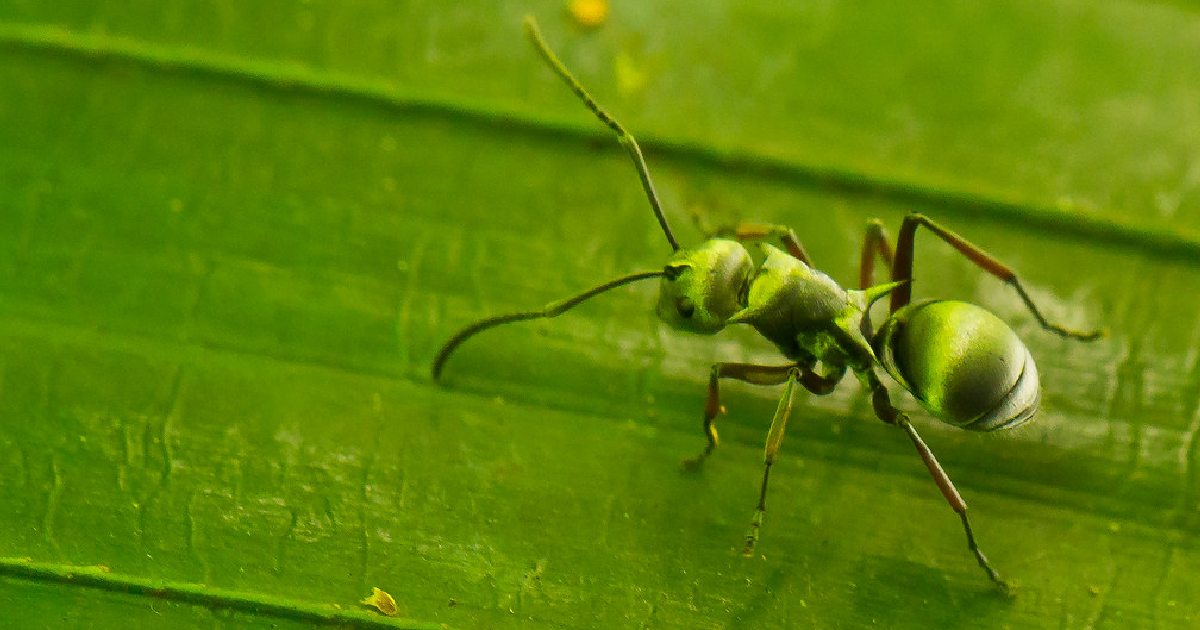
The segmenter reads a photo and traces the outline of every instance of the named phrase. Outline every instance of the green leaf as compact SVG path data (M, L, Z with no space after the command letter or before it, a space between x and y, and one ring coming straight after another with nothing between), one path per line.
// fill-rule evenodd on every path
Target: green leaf
M6 3L0 11L0 500L0 607L28 628L61 625L495 627L946 627L1192 627L1200 614L1200 323L1197 312L1200 206L1196 173L1200 14L1184 3L952 3L777 6L767 2L633 3L614 7L609 23L589 34L573 29L559 2L525 6L316 2L211 5L187 0L174 3ZM670 218L685 243L700 239L691 217L719 226L743 219L792 225L821 269L852 285L866 220L879 216L894 230L905 211L926 211L1018 269L1034 297L1057 322L1111 331L1097 344L1076 344L1042 332L1012 291L925 234L918 240L916 294L980 302L1014 325L1039 362L1044 410L1029 427L997 435L960 432L925 417L911 399L895 391L967 500L982 549L1020 591L1013 600L997 594L968 554L960 526L901 433L874 420L868 399L850 378L831 397L799 399L773 479L759 558L738 556L762 475L762 444L778 390L725 386L721 446L700 474L682 474L679 462L702 449L701 408L711 362L780 360L771 346L744 331L697 339L665 330L653 317L654 286L620 289L556 319L496 329L470 341L448 362L443 387L428 379L430 359L455 330L484 316L536 307L630 271L659 268L668 252L623 151L540 63L520 34L520 17L532 9L565 61L642 143ZM377 586L395 597L400 618L386 618L359 604Z

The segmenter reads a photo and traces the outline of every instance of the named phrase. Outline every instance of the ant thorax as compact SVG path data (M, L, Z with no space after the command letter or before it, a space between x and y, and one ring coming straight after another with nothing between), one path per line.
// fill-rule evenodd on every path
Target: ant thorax
M751 280L745 308L730 319L728 323L748 323L779 348L787 358L802 362L818 361L830 366L866 367L874 358L868 342L860 330L863 314L867 306L867 295L861 291L844 289L828 276L772 245L759 244L765 258Z

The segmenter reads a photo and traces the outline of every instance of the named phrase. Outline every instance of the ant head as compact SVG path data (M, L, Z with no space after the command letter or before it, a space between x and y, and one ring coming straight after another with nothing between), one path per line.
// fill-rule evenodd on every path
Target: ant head
M674 329L703 334L715 334L724 328L729 318L744 308L754 264L750 254L740 242L723 239L712 239L693 249L678 249L664 269L657 311L660 318Z

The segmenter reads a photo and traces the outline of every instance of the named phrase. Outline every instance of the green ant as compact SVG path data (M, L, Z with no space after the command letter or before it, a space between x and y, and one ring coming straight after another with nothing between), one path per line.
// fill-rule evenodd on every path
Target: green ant
M689 468L698 467L719 443L714 421L721 412L719 380L734 379L759 386L785 385L766 438L764 470L758 502L742 554L752 556L764 517L769 475L782 441L797 383L815 395L830 394L850 369L871 395L874 412L880 420L905 431L949 505L960 517L970 551L990 579L1005 592L1009 589L976 543L967 514L967 504L904 413L893 405L876 369L881 367L938 419L962 429L988 431L1017 427L1031 419L1039 407L1040 389L1035 363L1027 348L1006 323L983 308L962 301L936 300L910 301L916 228L924 226L984 271L1011 285L1043 328L1063 337L1089 341L1103 336L1105 331L1079 332L1051 323L1039 311L1012 270L978 247L921 214L910 214L903 220L894 252L879 220L868 223L860 261L859 290L847 290L815 268L796 235L787 227L742 224L728 237L715 237L692 249L679 246L664 216L638 142L614 119L598 105L547 45L533 17L525 19L525 33L544 60L595 116L611 129L631 156L652 209L674 254L662 270L635 273L610 281L537 310L490 317L465 327L446 342L434 360L431 376L437 381L450 355L469 338L489 328L525 320L556 317L598 294L640 280L660 278L657 315L672 328L712 336L731 324L748 324L777 347L790 363L778 366L720 362L711 367L703 425L708 445L697 457L684 461ZM890 294L889 317L874 331L867 315L871 304ZM891 283L872 284L877 257L891 269ZM759 265L742 243L756 241L764 257ZM774 239L782 249L766 243Z

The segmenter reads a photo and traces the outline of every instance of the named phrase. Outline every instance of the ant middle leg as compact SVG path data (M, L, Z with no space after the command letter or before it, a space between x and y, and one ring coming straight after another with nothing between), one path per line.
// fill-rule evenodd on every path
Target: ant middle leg
M859 289L866 289L874 285L874 267L877 256L884 261L888 269L888 274L890 278L894 257L894 253L888 241L886 232L881 221L877 219L872 219L868 223L861 252L860 259Z
M886 264L889 277L891 277L894 255L881 220L873 219L868 222L860 257L859 289L865 290L874 285L874 268L877 256ZM865 338L872 339L873 331L869 310L863 314L860 326L861 331Z

